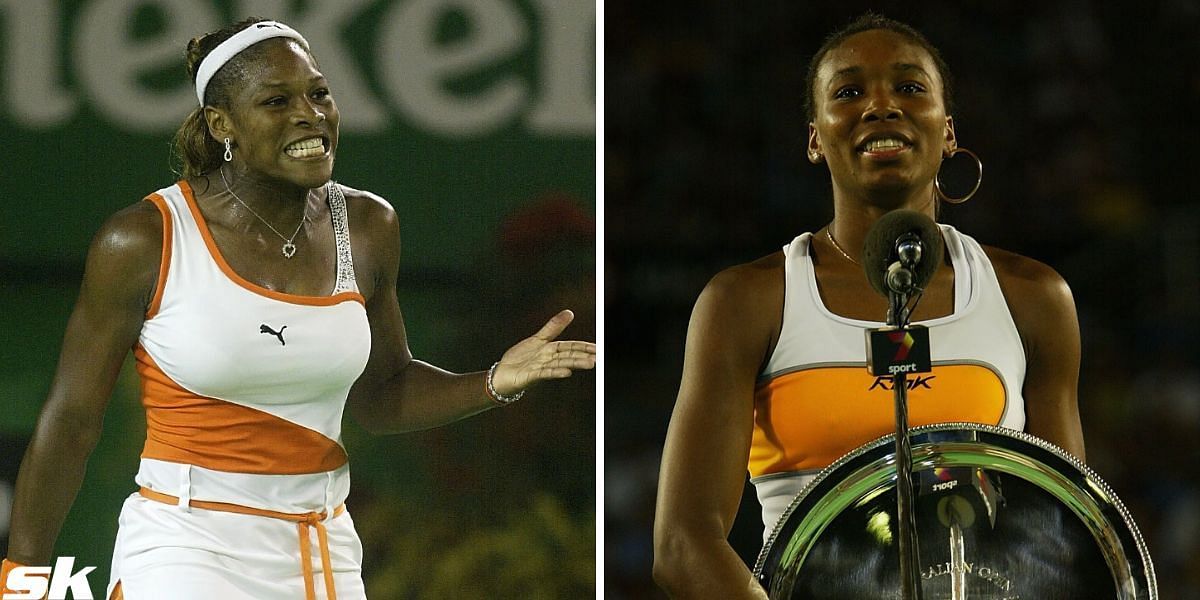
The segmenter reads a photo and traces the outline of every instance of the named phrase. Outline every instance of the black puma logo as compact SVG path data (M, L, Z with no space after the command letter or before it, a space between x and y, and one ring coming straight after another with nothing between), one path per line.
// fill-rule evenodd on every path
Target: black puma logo
M283 337L283 330L287 328L287 325L285 325L277 332L269 326L265 324L260 324L260 333L273 335L277 337L282 345L286 346L286 343Z

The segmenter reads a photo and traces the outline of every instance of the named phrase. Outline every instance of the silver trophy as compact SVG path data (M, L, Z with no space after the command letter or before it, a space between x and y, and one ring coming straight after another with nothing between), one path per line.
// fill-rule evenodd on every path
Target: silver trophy
M772 598L940 600L991 599L1157 599L1157 585L1150 556L1131 516L1110 488L1082 462L1045 440L1020 432L986 425L957 423L908 428L906 374L930 371L929 330L909 325L909 317L942 260L942 235L933 220L919 212L898 209L881 217L868 233L863 250L863 269L873 288L888 299L887 327L866 331L868 369L873 375L893 377L896 432L862 446L837 460L799 493L777 524L757 562L754 573ZM903 338L903 352L895 345Z
M1021 432L980 424L952 423L910 429L913 489L921 597L928 599L1156 599L1158 594L1152 561L1134 520L1112 490L1083 463L1051 443ZM902 586L897 558L898 540L894 436L885 436L852 451L827 468L798 494L775 527L755 566L755 573L772 598L828 599L900 598Z

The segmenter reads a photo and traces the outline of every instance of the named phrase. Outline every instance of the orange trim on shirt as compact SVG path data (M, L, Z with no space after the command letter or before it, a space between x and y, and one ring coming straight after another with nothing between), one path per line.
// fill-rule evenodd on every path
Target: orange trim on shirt
M142 457L172 462L185 463L220 471L257 474L300 474L326 472L340 467L347 462L347 455L340 444L316 431L263 411L222 400L199 395L186 390L163 372L139 343L134 350L137 371L141 377L143 404L146 410L147 436Z
M164 198L156 193L145 198L156 206L162 215L163 219L163 232L162 247L159 270L154 294L146 312L145 318L149 319L156 315L160 307L165 287L166 278L168 274L173 240L173 223L170 211Z
M122 588L122 584L120 580L118 580L114 587L112 592L109 597L109 600L124 600Z
M861 365L811 368L784 374L756 387L753 431L748 467L751 477L783 472L819 470L831 464L841 456L863 444L894 431L894 403L890 377L876 378ZM1006 404L1006 393L1003 382L992 369L978 364L935 365L931 373L909 375L909 423L911 427L944 422L970 422L998 425L1003 417Z
M181 180L178 184L185 198L203 239L211 255L223 273L238 285L254 293L277 300L295 304L315 306L332 306L348 300L356 301L365 306L365 299L359 292L349 291L329 296L309 296L292 294L269 289L254 283L237 274L226 261L217 246L187 182Z

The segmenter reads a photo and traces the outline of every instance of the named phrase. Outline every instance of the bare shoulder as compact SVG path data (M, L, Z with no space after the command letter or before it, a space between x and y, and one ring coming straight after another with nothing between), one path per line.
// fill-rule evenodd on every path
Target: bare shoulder
M1073 301L1069 287L1064 278L1050 266L1037 260L996 247L984 246L984 250L992 264L1002 287L1006 292L1010 305L1015 301L1019 302L1023 299L1032 299L1040 303L1048 301Z
M985 251L992 264L1014 321L1029 355L1041 348L1048 348L1069 339L1078 339L1078 320L1072 293L1065 279L1051 267L1037 260L994 247L984 247Z
M139 201L110 216L98 229L89 248L84 277L85 291L104 294L116 303L146 306L157 282L163 249L164 216L157 207L149 201Z
M384 198L370 191L353 188L340 183L339 185L345 195L349 220L354 233L361 230L370 235L385 235L398 229L398 216L391 203Z
M159 209L149 201L139 201L111 215L99 228L92 241L89 251L89 257L126 264L130 266L141 265L157 270L161 255L163 244L164 218Z
M784 284L784 257L782 252L777 252L751 262L728 267L715 275L705 287L702 297L710 296L717 300L733 303L740 308L753 308L759 305L772 305L776 297L781 307Z
M757 362L765 361L774 347L781 329L784 294L784 254L777 252L752 262L741 264L722 270L709 281L697 300L689 328L690 334L705 337L712 335L720 344L751 353L745 356Z
M371 255L378 255L383 263L398 260L400 240L399 231L399 218L391 203L382 197L372 192L353 188L339 184L345 194L351 236L355 243L355 247L364 246Z

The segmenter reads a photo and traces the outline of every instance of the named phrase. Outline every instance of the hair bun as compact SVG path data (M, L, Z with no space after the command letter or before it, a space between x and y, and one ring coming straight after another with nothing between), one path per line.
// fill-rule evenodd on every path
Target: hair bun
M208 34L204 34L193 38L188 42L185 54L186 58L186 69L189 76L194 82L197 69L203 58L203 54L201 50L202 41Z

